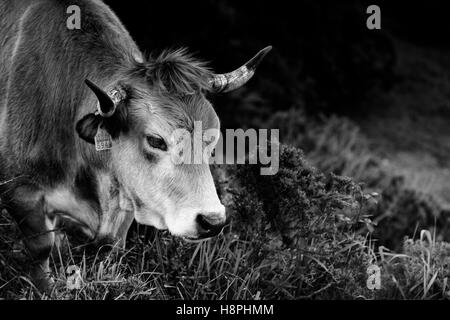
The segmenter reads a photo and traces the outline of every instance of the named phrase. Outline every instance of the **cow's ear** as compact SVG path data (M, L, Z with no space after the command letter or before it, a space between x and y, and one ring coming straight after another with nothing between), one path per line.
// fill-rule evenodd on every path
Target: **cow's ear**
M106 131L110 134L113 139L117 138L121 132L127 132L128 130L127 118L128 114L126 107L122 104L120 104L116 111L112 116L108 118L104 118L97 114L92 113L88 114L78 121L76 125L76 130L79 136L84 140L92 144L95 144L95 137L98 131L100 124L104 127Z
M93 113L90 113L85 116L77 122L76 126L76 130L79 136L84 140L92 144L96 144L94 139L97 133L98 128L100 124L102 121L102 117Z
M119 135L119 134L128 132L128 113L126 104L123 100L117 107L114 114L108 118L103 118L103 124L106 131L110 134L113 139L116 139Z

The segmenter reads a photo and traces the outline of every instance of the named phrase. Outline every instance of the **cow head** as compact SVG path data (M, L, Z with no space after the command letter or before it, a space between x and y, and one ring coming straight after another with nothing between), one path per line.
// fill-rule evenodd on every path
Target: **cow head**
M225 209L218 197L208 163L181 163L174 161L174 155L180 152L180 143L187 143L174 134L181 129L193 135L194 123L200 122L203 130L209 134L207 149L212 150L217 142L220 130L220 122L212 106L205 96L206 93L227 92L238 88L246 83L253 75L257 66L271 48L267 46L246 64L234 71L226 74L214 74L201 63L182 51L167 52L156 58L143 63L138 63L131 71L127 71L120 80L101 89L88 79L86 83L98 99L97 112L86 115L77 123L76 129L81 138L93 144L106 137L103 147L109 151L98 151L107 154L108 164L134 206L135 218L138 223L154 226L159 229L168 229L172 234L193 240L208 238L217 234L221 231L226 221Z

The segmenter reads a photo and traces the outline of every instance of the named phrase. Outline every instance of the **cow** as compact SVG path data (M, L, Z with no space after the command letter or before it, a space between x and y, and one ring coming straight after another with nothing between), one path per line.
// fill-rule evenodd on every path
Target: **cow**
M167 50L156 56L145 58L118 18L107 5L99 0L1 0L0 5L0 194L2 205L16 221L23 236L23 241L33 261L29 274L39 290L48 290L52 284L48 259L55 242L55 231L64 220L76 225L93 241L111 241L123 246L129 228L134 219L138 223L168 230L171 234L193 241L211 238L221 232L227 218L225 208L219 199L208 164L174 164L170 157L176 143L171 135L173 131L181 128L192 132L193 122L201 121L202 129L220 131L220 122L206 95L234 90L245 84L253 75L257 66L272 47L265 48L239 69L225 74L216 74L185 49ZM74 5L81 9L81 29L67 28L67 8Z

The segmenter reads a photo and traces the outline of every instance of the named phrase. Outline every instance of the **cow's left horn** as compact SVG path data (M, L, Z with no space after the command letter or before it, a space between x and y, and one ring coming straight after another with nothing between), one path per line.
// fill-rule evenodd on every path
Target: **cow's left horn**
M210 89L211 92L219 93L220 92L228 92L237 89L242 86L250 80L254 74L257 67L262 60L265 56L273 47L269 46L260 51L251 59L241 67L229 73L221 74L214 74L209 81Z
M96 96L98 100L98 105L97 110L98 114L105 118L110 117L113 115L118 105L123 98L119 91L115 89L109 94L100 88L88 79L85 80L86 85L93 91Z

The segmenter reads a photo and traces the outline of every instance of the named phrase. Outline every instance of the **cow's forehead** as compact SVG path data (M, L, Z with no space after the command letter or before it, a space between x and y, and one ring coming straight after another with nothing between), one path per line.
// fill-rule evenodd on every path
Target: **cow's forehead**
M212 129L219 129L220 125L219 119L213 107L203 94L198 94L179 96L167 96L159 94L146 93L141 95L133 102L133 106L135 116L147 123L142 123L143 127L154 126L169 133L176 129L185 129L193 132L195 123L198 127L200 123L203 130Z
M202 95L198 93L198 95L187 96L180 98L176 108L184 111L184 116L190 119L189 127L188 130L193 130L193 122L201 122L203 129L211 129L219 127L219 120L217 115L210 102Z

